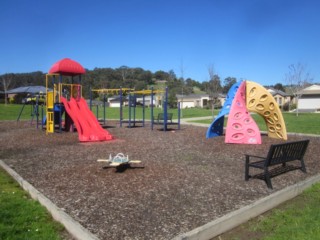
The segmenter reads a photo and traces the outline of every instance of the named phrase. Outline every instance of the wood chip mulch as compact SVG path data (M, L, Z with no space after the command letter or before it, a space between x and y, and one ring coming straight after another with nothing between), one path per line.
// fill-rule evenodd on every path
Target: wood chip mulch
M205 138L206 128L184 125L178 130L164 132L157 129L151 131L149 126L142 128L119 128L116 123L107 123L114 126L106 129L116 138L111 142L79 143L77 133L58 133L46 135L45 131L38 129L29 122L1 121L0 126L0 158L53 202L90 231L101 239L169 239L200 226L293 184L320 173L320 137L293 136L289 135L289 141L304 139L311 139L305 158L307 170L306 174L298 170L283 174L272 179L274 190L269 190L263 181L256 179L244 180L244 153L265 156L271 144L283 142L263 135L261 145L224 144L224 136L210 139ZM105 168L106 164L97 162L97 159L107 158L120 152L129 155L130 159L140 160L143 162L126 169Z

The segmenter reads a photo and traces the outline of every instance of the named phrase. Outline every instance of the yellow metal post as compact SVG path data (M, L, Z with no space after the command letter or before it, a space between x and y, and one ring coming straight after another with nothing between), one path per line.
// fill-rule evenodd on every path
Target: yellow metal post
M53 92L48 92L47 95L47 110L46 117L47 115L46 124L46 132L49 133L53 133L54 131L54 111L53 96Z
M55 86L54 86L55 84L53 83L53 93L51 90L50 92L48 91L49 87L49 84L52 85L49 82L49 77L53 77L54 78L57 76L59 76L59 74L47 74L46 77L46 133L54 133L54 97L56 93Z

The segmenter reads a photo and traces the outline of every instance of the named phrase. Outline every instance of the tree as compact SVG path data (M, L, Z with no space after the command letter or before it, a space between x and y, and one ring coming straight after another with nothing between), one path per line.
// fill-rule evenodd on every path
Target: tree
M126 82L126 80L128 76L130 71L129 67L125 66L122 66L116 70L119 70L120 71L123 83L125 80Z
M222 92L226 94L232 86L234 84L237 82L236 78L232 77L228 77L224 79L224 84Z
M284 86L280 83L276 83L274 86L274 89L279 90L283 92L285 92L285 90Z
M167 72L160 70L158 72L157 70L154 74L154 78L157 80L170 80L172 78L171 73L169 75Z
M168 94L168 103L167 103L170 108L176 108L177 106L176 89L172 89L174 90L170 90Z
M13 81L12 82L14 75L12 74L4 74L1 78L1 82L4 90L5 98L5 104L7 105L8 94L7 93L8 90Z
M179 80L180 80L181 84L181 103L180 101L181 107L180 105L181 109L181 113L180 111L181 117L183 117L183 110L182 110L184 107L184 95L186 94L184 89L185 85L184 76L184 70L183 59L181 59L180 70L181 76Z
M289 65L289 71L285 76L285 78L288 84L288 86L291 92L297 101L296 116L298 116L298 107L299 109L298 103L300 98L302 94L302 90L308 86L311 82L313 80L310 76L309 72L306 72L305 65L302 64L298 62L297 64L293 64Z
M185 81L185 83L186 87L194 89L192 88L196 87L200 89L201 87L201 83L198 82L190 78L187 78Z
M219 103L219 98L218 100L219 94L220 94L222 89L221 84L220 78L215 72L213 64L208 67L208 71L210 79L208 83L207 90L208 94L209 92L209 97L211 102L212 108L212 116L213 114L215 104Z

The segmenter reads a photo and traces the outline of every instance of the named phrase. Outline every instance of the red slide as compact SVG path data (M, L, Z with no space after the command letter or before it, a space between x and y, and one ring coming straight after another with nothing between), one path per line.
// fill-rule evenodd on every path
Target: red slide
M113 137L109 132L102 128L94 115L89 108L85 100L82 98L78 101L72 97L69 102L63 97L61 97L61 102L64 104L66 111L74 122L78 132L80 142L106 141L114 139Z

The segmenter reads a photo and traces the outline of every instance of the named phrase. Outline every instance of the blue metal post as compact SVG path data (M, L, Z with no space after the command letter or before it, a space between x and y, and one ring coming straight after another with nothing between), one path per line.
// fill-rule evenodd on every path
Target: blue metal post
M151 106L151 112L150 110L151 114L151 128L153 131L153 121L154 123L153 114L153 102L154 98L153 100L154 96L153 91L153 86L151 89L151 104L150 102Z
M180 102L178 102L178 130L180 130L180 126L181 112Z
M62 83L62 75L60 75L58 89L58 94L59 100L58 98L59 113L59 131L62 132L62 108L61 104L62 105L60 101L60 93L59 89Z
M20 118L24 108L26 104L27 103L24 103L18 116L17 120L18 122Z
M37 96L36 99L36 107L35 114L36 112L36 117L37 125L36 123L37 130L38 128L39 114L39 96Z
M145 124L145 95L143 95L143 121L142 125L144 128Z
M131 111L132 97L130 93L128 98L129 112L129 117L128 121L129 125L128 126L130 129L131 125Z
M167 129L167 108L168 92L168 87L166 87L165 94L165 101L163 101L163 105L164 121L164 131L168 130Z
M134 93L133 98L133 125L135 128L136 118L136 96Z
M104 105L103 104L104 110L103 111L104 125L106 124L106 97L104 93L103 97Z
M122 110L122 89L120 86L119 96L120 94L119 98L120 96L120 127L122 127L122 113L123 115Z

